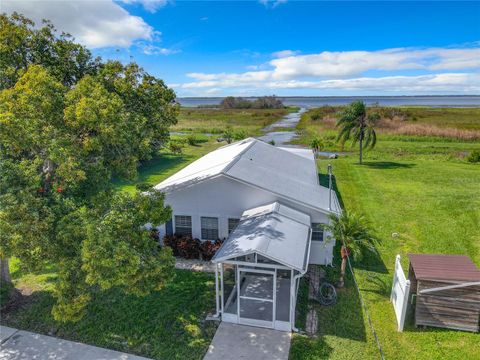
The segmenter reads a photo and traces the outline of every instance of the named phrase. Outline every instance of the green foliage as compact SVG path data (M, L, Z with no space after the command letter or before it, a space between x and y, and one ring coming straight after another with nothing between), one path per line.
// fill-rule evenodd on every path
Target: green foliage
M135 185L135 187L138 191L142 192L150 190L150 189L155 185L149 182L140 182Z
M245 139L248 136L245 130L241 129L234 131L232 137L234 138L232 139L237 141Z
M0 60L0 90L13 87L17 81L26 71L31 64L42 64L56 80L67 86L71 86L84 76L88 74L94 74L99 63L98 59L92 59L91 53L85 47L75 43L70 35L63 33L57 36L55 28L50 22L44 21L41 27L36 27L32 21L17 13L10 15L0 14Z
M168 148L171 153L174 154L181 154L183 151L183 146L181 142L179 141L170 141L168 144Z
M124 193L116 193L107 206L96 209L99 213L94 215L94 219L88 219L86 231L87 236L82 245L82 270L86 273L85 282L90 285L97 285L104 290L115 286L124 288L126 292L138 295L145 295L154 290L160 289L171 277L174 264L174 260L169 249L165 247L161 248L156 240L151 237L150 230L143 226L148 223L155 227L165 222L165 220L171 218L171 209L164 206L164 195L152 189L147 197L137 193L134 197Z
M467 158L467 161L471 163L479 163L480 161L480 150L472 150Z
M317 152L322 150L324 147L325 146L322 139L319 137L315 137L310 143L310 147L315 151Z
M234 133L231 126L227 126L223 134L222 135L223 139L229 144L233 141Z
M374 127L380 116L377 113L367 114L366 107L363 102L358 101L352 103L343 111L339 120L338 120L337 125L340 129L337 139L339 141L343 144L352 139L352 146L359 142L360 146L360 163L362 163L363 147L373 149L375 146L377 138Z
M197 138L195 134L189 134L186 139L188 144L191 146L193 146L197 145L198 141Z
M255 100L248 100L241 97L237 97L229 96L221 100L220 107L224 109L279 109L284 108L282 101L274 96L266 96L260 97Z
M55 38L52 25L36 31L26 19L13 15L11 19L2 15L2 30L0 36L9 41L23 34L32 42L18 49L7 46L0 48L7 62L17 58L16 51L27 52L21 55L39 64L27 64L16 72L11 72L6 63L5 86L14 81L14 86L1 90L0 98L0 254L19 258L24 267L34 271L46 261L59 265L59 275L54 292L57 302L53 310L57 319L77 321L83 316L92 288L118 286L136 294L145 294L160 287L171 276L172 258L169 251L159 249L142 225L164 223L170 216L170 210L164 206L162 195L152 192L150 196L130 195L113 196L109 192L112 176L135 179L139 163L152 157L167 142L169 126L175 123L178 107L174 104L175 94L160 80L153 77L134 64L123 65L118 62L99 63L87 72L78 72L78 62L65 62L66 68L55 67L55 61L36 56L36 41L41 41L45 49L58 50L65 37ZM83 48L67 43L79 53ZM100 244L106 248L99 251Z
M339 216L335 215L330 215L330 225L325 225L325 229L331 233L331 239L334 239L347 247L350 251L356 261L361 260L367 252L375 253L377 252L376 247L378 244L378 239L373 235L368 222L364 216L358 215L344 210Z

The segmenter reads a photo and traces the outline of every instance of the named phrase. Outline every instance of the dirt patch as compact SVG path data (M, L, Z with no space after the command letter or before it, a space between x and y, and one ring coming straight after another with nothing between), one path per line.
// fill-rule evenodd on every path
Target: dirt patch
M14 288L10 291L9 298L5 305L1 308L2 318L7 320L9 315L14 312L21 308L28 306L32 301L31 295L34 291L32 289L25 286L20 287L22 288Z

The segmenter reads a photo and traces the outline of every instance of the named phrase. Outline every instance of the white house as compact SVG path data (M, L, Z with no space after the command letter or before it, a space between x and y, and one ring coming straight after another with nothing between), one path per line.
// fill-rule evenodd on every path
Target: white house
M332 264L334 241L327 241L321 225L329 221L328 214L341 212L335 192L320 185L314 155L309 149L279 148L252 138L248 138L222 147L202 157L154 187L166 193L166 203L172 207L173 219L159 228L161 238L166 234L185 234L201 240L227 239L212 260L217 264L217 313L225 321L289 330L294 329L294 311L299 278L306 272L309 263L325 265Z

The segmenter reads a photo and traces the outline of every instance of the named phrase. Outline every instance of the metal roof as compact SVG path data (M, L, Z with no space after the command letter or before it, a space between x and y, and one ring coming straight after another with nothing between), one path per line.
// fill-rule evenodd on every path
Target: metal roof
M217 252L212 260L214 262L220 262L249 254L256 253L288 267L302 272L306 270L308 263L308 253L310 241L310 216L277 202L267 205L245 211L240 222Z
M313 156L306 156L305 151L292 151L276 147L253 138L249 138L244 140L222 147L202 157L154 187L167 192L216 176L223 175L233 179L274 193L291 201L303 204L329 213L329 189L319 185L317 167ZM335 212L341 212L337 208L336 193L332 192L332 207Z
M432 280L463 281L480 281L480 271L469 257L461 255L422 254L408 254L409 260L417 279Z

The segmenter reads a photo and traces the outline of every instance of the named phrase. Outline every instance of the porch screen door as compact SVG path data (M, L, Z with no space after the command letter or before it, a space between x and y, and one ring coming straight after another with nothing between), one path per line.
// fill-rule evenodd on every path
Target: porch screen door
M274 318L276 302L276 290L275 292L276 276L275 271L244 268L238 267L237 287L238 301L237 301L239 320L240 324L259 326L274 328Z

